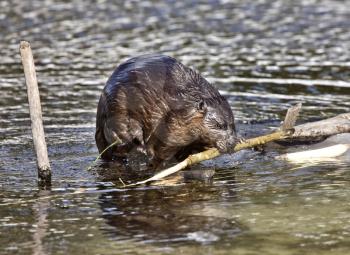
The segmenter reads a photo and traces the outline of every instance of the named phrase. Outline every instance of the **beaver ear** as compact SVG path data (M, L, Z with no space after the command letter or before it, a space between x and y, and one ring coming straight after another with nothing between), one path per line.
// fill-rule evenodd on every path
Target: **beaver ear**
M205 113L207 109L207 105L205 101L202 99L198 102L197 103L197 110L201 113Z

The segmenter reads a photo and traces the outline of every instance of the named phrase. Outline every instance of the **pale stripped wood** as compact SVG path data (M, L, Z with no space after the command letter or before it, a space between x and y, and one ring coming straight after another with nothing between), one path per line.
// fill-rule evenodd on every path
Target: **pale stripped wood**
M28 99L30 115L33 139L37 160L39 182L47 184L51 183L51 170L47 150L42 119L42 115L39 92L36 75L34 62L32 53L31 48L29 43L25 41L21 41L20 46L20 51L25 77L27 88Z

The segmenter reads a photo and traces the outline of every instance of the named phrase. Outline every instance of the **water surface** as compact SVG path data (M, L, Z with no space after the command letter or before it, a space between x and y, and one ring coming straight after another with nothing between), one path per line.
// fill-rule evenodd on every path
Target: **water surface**
M265 155L250 153L251 158L243 157L240 164L230 168L230 158L216 160L209 165L217 169L211 181L184 181L180 178L172 185L155 185L130 189L119 189L119 177L128 182L147 176L151 173L123 171L113 166L98 165L89 171L85 170L96 157L97 151L94 141L94 124L98 98L106 80L116 66L128 58L145 53L157 52L169 55L198 70L227 97L235 114L238 128L241 136L252 136L268 132L279 125L288 107L298 102L304 102L299 122L306 122L334 116L350 110L350 2L323 0L293 1L282 0L270 1L110 1L106 0L94 1L25 1L14 0L0 2L0 234L0 253L5 254L83 254L299 254L347 254L350 250L350 164L342 160L314 163L291 163L275 161ZM43 108L44 122L53 174L53 185L51 191L41 191L37 188L35 159L31 137L25 85L18 50L20 40L30 40L35 57Z

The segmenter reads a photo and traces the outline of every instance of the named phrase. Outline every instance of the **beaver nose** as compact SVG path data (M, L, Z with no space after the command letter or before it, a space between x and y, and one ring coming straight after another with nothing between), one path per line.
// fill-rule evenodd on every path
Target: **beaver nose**
M239 139L235 136L230 136L226 141L227 151L232 152L233 152L235 146L239 141Z

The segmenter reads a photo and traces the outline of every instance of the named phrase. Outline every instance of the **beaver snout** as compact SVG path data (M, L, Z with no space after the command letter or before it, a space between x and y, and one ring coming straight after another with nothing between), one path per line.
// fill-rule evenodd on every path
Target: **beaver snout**
M235 146L239 141L237 137L232 135L225 139L219 140L216 141L216 148L222 153L230 153L234 151L234 148Z
M234 117L229 105L227 101L222 98L220 104L211 105L207 105L206 109L206 113L203 120L203 134L207 135L203 140L207 140L210 145L216 147L221 153L225 153L232 152L234 147L239 141L236 135L236 131L234 121Z

